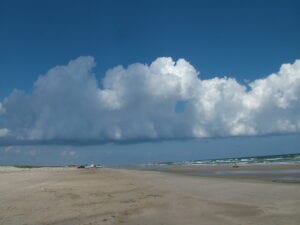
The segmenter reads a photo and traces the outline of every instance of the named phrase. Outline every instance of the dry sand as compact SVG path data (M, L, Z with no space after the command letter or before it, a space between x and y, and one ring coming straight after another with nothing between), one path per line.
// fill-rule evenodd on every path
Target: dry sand
M188 176L183 174L154 171L142 171L104 168L98 169L52 168L19 169L10 167L0 167L0 225L7 225L37 225L41 224L48 225L74 225L115 224L166 225L170 224L187 225L226 225L245 224L266 225L270 224L295 225L300 225L300 184L276 183L267 181L211 177L204 177Z

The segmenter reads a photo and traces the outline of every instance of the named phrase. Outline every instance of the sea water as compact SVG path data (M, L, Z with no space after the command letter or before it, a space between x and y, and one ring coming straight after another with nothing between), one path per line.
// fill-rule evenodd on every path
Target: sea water
M228 158L221 159L199 160L191 160L187 161L171 162L167 162L151 163L147 165L151 166L149 165L156 166L183 166L204 165L233 165L235 164L240 165L271 164L300 164L300 154L285 154L281 155L277 155L259 156L246 157Z
M196 160L173 162L165 162L144 164L141 168L148 169L154 169L163 170L173 166L185 167L207 165L247 165L300 165L300 154L285 154L283 155L276 155L260 156L244 157L230 158L220 159L200 160ZM271 169L263 170L244 167L239 168L241 169L235 170L229 170L223 169L217 170L201 171L197 171L187 172L191 175L206 176L223 176L240 175L267 175L273 177L272 181L276 182L295 183L300 183L300 169Z

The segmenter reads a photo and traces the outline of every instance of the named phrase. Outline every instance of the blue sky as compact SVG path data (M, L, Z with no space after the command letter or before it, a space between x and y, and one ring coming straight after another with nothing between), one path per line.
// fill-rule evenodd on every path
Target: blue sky
M107 70L119 65L127 66L134 63L145 63L149 65L159 57L165 56L170 57L176 62L178 58L183 58L197 70L202 80L225 76L233 77L241 84L267 77L271 73L279 71L282 64L291 63L300 58L300 30L298 29L300 20L300 6L299 1L174 1L58 1L29 1L0 0L0 103L12 93L13 89L19 89L31 94L33 90L33 83L50 69L58 65L64 65L80 56L92 55L97 65L92 69L100 86ZM182 142L175 139L163 144L159 142L141 144L142 148L163 149L163 153L157 155L153 160L166 159L174 153L173 148L178 145L185 149L181 156L181 150L176 150L179 159L210 156L209 150L197 141ZM225 150L213 156L224 157L241 153L229 142L225 142ZM291 124L297 120L293 116L299 113L299 102L295 102L290 111L278 112L291 119ZM282 146L282 152L299 152L300 141L296 138L286 138L294 144L287 149ZM262 153L277 153L270 141L265 141L260 148ZM188 98L184 94L177 101L175 111L181 113ZM258 155L260 151L252 151L251 145L256 146L256 137L251 137L247 143L248 147L245 153ZM290 134L283 131L268 132L269 124L253 134ZM150 149L144 155L131 152L125 162L136 155L141 161L149 159ZM9 119L0 117L0 126L2 121L10 127L16 126ZM214 136L227 136L228 131L222 132L211 131ZM118 157L125 158L120 154L114 154L114 161L118 162ZM53 154L49 151L43 151L43 158ZM277 139L277 135L263 137L272 140ZM176 124L173 135L177 137L178 129ZM13 156L7 156L5 163L10 162ZM98 155L102 152L106 145L101 145ZM298 128L293 128L291 133L298 133ZM115 145L116 152L120 151L120 145ZM88 152L89 147L85 147L81 152ZM198 148L194 146L199 146L199 153L193 154ZM157 117L151 115L151 119L156 121ZM64 98L73 104L73 99ZM127 108L123 113L132 113ZM3 150L0 156L9 153ZM278 146L286 141L278 141ZM189 137L189 131L183 135ZM49 78L45 83L53 81ZM251 130L243 133L248 135ZM57 157L53 162L60 161ZM25 106L20 111L26 111ZM130 151L125 146L124 151Z
M181 57L186 59L200 71L203 77L224 76L233 76L240 80L247 79L252 80L258 77L265 76L277 70L282 63L292 62L299 57L300 47L299 41L300 33L298 26L300 19L300 10L299 1L222 1L87 1L31 1L0 0L0 7L0 66L1 81L0 86L0 99L6 96L15 88L30 90L38 75L45 73L49 68L66 63L71 59L84 55L93 55L97 61L97 76L101 77L107 69L120 64L125 65L137 62L148 63L160 56L170 56L176 59Z

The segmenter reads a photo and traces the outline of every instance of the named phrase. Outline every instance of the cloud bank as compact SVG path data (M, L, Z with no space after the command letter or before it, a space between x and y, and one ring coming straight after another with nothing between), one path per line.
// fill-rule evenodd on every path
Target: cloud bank
M163 57L158 58L149 65L138 63L130 65L126 68L119 66L108 70L101 82L97 80L93 71L96 64L93 57L87 56L70 61L67 65L52 68L44 75L40 76L34 84L32 93L15 90L0 103L0 139L33 140L45 141L50 140L80 140L84 141L95 140L103 141L132 140L145 140L234 136L247 135L260 135L281 133L294 133L300 131L300 60L296 60L293 64L283 64L278 72L246 84L240 84L234 78L220 77L203 80L195 68L184 59L180 59L175 62L172 58Z

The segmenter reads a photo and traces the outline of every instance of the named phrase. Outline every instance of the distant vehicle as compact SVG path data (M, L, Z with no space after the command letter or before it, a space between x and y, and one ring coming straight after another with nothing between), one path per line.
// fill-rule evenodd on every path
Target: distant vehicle
M89 165L80 165L76 167L78 168L100 168L104 167L100 165L91 164Z
M95 168L97 167L93 164L89 164L91 165L88 165L84 168Z

